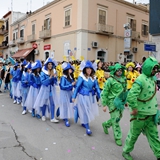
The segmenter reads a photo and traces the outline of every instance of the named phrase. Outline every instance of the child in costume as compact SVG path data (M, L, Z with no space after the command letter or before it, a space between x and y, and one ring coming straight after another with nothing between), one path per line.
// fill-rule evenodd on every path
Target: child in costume
M24 105L27 98L28 93L30 85L30 75L31 63L27 62L29 63L26 65L24 70L22 74L21 83L22 86L21 87L22 100L22 104L23 110L22 115L25 115L26 113L26 106Z
M96 74L95 74L97 78L99 86L100 89L103 90L104 84L104 83L106 80L104 76L104 70L102 70L102 66L103 64L100 60L96 60L97 66Z
M103 111L106 112L107 105L109 110L110 116L111 118L107 121L102 123L103 128L105 133L108 134L108 128L112 127L116 144L120 146L122 145L122 140L121 142L122 134L121 129L119 123L122 116L123 110L124 110L124 106L126 102L127 92L127 86L126 77L124 76L125 68L126 67L122 66L118 63L113 66L111 66L109 67L110 73L110 78L108 78L101 93L101 100L103 107Z
M77 104L79 117L81 122L82 126L86 128L86 134L91 135L92 133L91 129L90 131L89 123L93 120L94 120L95 116L98 116L99 112L98 109L98 105L96 99L96 93L99 99L100 97L100 90L95 76L94 76L97 66L97 64L95 63L93 64L89 61L82 61L80 66L80 70L82 70L81 74L79 76L78 80L76 84L76 89L75 87L74 93L72 97L73 98L72 101L74 102L77 96Z
M63 75L60 80L60 85L59 83L60 87L60 118L64 120L66 127L69 127L70 125L69 120L67 119L71 118L74 118L74 109L73 111L74 104L72 102L72 90L75 85L76 82L74 81L73 77L73 73L74 69L73 68L70 64L71 63L64 62L62 65L63 71Z
M132 155L131 157L130 152L134 149L134 145L138 138L141 133L145 135L148 140L150 147L152 150L157 160L160 160L160 141L158 133L157 124L160 124L160 111L158 111L158 105L156 95L156 86L155 77L154 77L157 71L158 71L159 65L156 59L152 57L148 57L143 64L142 69L142 74L137 78L128 94L127 98L127 102L128 102L131 114L130 125L130 130L126 139L125 144L123 148L123 154L122 152L123 157L127 160L133 160Z
M30 84L30 88L28 94L27 99L25 103L25 106L27 106L27 110L31 111L32 109L32 117L37 117L39 119L41 118L40 114L40 110L37 110L36 114L35 111L35 106L34 108L35 102L36 100L41 86L41 82L40 73L42 66L41 62L42 61L38 60L36 62L31 65L32 73L30 74L30 78L29 82Z
M13 71L12 69L10 73L12 76L12 93L14 101L13 102L14 104L18 103L19 104L20 99L17 98L21 98L17 96L17 88L20 77L20 72L19 65L20 64L16 63L13 68Z
M50 58L49 58L45 61L44 66L42 69L41 76L41 84L42 82L41 88L38 95L36 100L35 105L36 110L40 108L41 108L42 112L42 121L45 121L46 119L46 115L47 117L49 116L48 113L50 113L51 122L58 123L56 122L60 122L56 119L55 118L55 106L58 105L58 97L57 97L55 85L57 85L57 80L55 66L56 68L56 62L54 61Z
M134 82L139 75L140 75L139 72L138 73L135 69L135 64L132 62L130 62L126 64L127 72L126 70L125 75L127 79L127 89L130 90Z

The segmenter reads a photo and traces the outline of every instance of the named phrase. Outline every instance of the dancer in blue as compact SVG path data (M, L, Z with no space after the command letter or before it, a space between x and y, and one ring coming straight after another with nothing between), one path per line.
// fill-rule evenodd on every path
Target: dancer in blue
M21 83L22 87L21 85L21 92L22 100L22 104L23 110L22 115L25 115L27 113L26 108L26 106L24 105L27 98L28 93L30 85L29 81L30 83L30 74L31 64L29 61L27 65L26 65L24 70L22 74Z
M79 69L83 71L81 73L76 84L76 89L75 87L74 93L72 97L73 98L72 101L74 102L77 96L77 104L79 116L82 126L86 128L86 134L91 135L92 133L91 129L90 131L89 123L93 120L94 120L95 116L98 116L99 112L98 111L98 106L96 98L96 93L99 100L100 96L100 89L98 85L98 83L95 76L94 77L97 66L97 64L95 63L93 64L89 61L82 61Z
M35 104L36 111L37 109L38 111L40 107L42 111L42 121L44 121L46 120L46 116L49 117L49 112L50 114L51 122L58 123L56 122L60 122L59 121L55 119L54 112L55 114L55 107L58 103L57 100L58 98L56 94L56 90L55 86L57 83L56 70L54 68L56 67L56 63L50 58L49 58L45 61L44 66L42 69L41 76L41 80L42 84L37 98Z
M32 64L31 69L32 67L32 73L30 75L30 88L28 94L27 99L25 103L25 107L26 106L28 111L32 111L32 117L37 117L39 119L41 118L40 114L40 110L36 110L36 114L35 111L35 107L34 107L37 96L38 96L41 85L40 70L41 72L42 65L40 60L37 60L36 62Z
M72 90L76 83L73 78L73 70L74 72L73 65L72 67L70 63L68 63L64 62L62 65L63 71L63 75L60 80L60 85L59 83L60 87L60 118L64 120L66 127L70 127L69 118L73 118L74 116L74 109L73 111L74 104L72 102Z
M20 64L16 63L13 68L14 69L10 71L10 73L12 76L12 93L14 101L13 102L14 104L19 103L17 95L17 88L19 80L20 73L19 70L20 72L19 65Z

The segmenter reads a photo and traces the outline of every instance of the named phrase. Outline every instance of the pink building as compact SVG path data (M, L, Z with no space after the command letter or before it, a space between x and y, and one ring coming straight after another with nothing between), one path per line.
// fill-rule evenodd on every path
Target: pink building
M63 61L63 57L65 56L69 59L72 54L77 59L83 58L91 60L96 59L100 59L103 61L118 61L120 62L133 60L140 61L144 56L148 56L148 53L144 52L143 47L145 42L149 40L148 31L149 12L146 6L132 4L123 0L65 0L67 1L60 0L56 0L31 13L28 13L20 19L11 24L11 42L9 48L13 53L17 52L12 56L16 58L25 57L32 60L39 59L44 60L49 56L54 58L59 61Z

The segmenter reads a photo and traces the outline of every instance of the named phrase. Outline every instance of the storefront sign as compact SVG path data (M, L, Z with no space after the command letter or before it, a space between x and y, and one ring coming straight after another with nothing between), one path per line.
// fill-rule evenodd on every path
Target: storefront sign
M51 45L44 45L44 50L51 50Z

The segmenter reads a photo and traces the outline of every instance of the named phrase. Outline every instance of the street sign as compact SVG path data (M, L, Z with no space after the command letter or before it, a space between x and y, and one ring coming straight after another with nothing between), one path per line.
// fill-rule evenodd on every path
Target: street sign
M144 51L147 51L156 52L156 45L154 44L144 44Z

